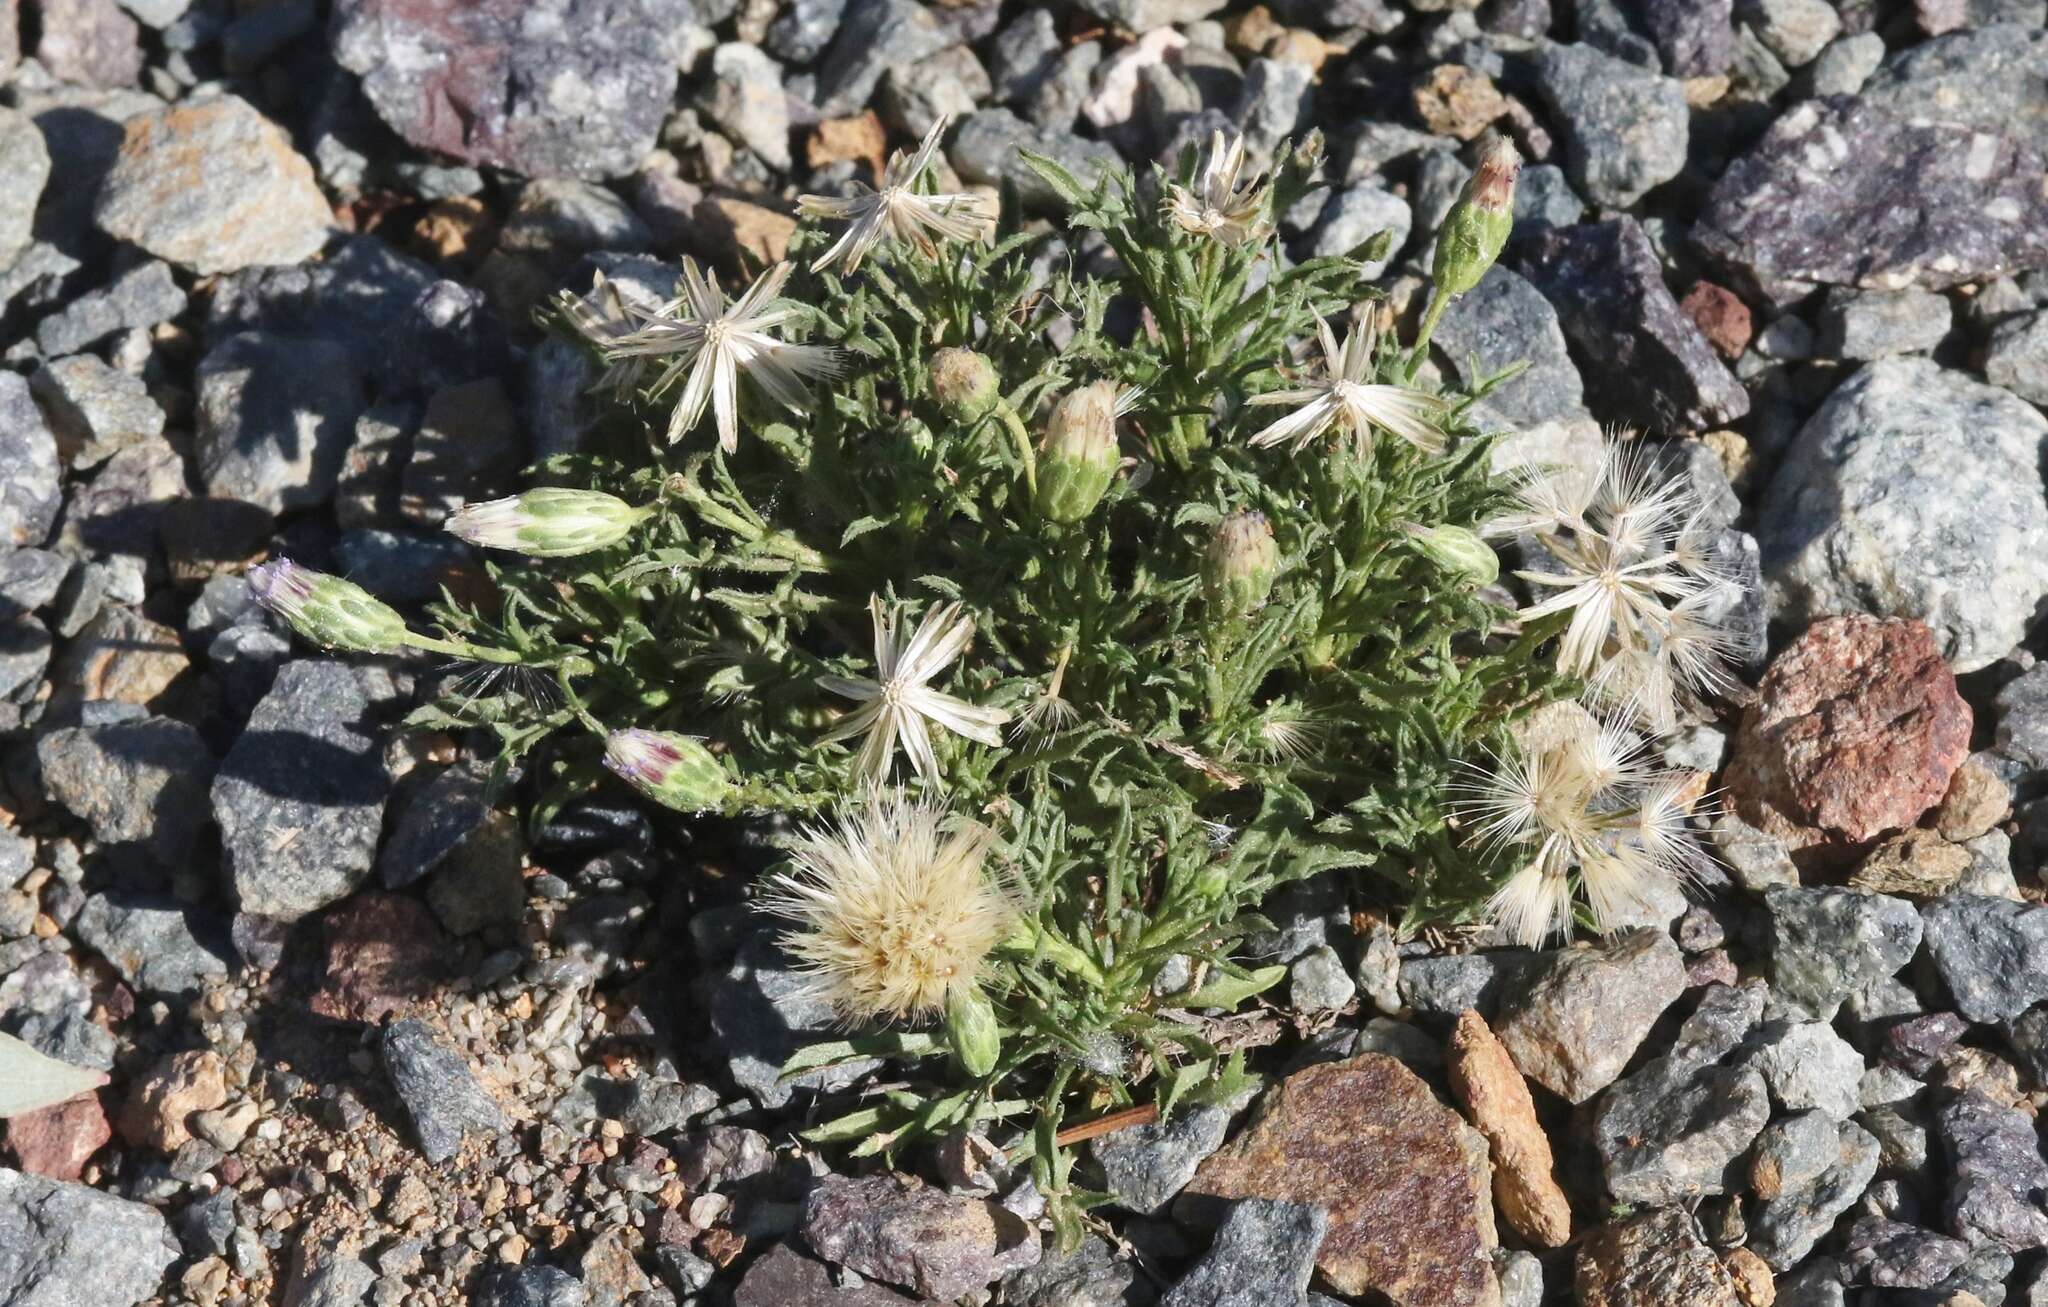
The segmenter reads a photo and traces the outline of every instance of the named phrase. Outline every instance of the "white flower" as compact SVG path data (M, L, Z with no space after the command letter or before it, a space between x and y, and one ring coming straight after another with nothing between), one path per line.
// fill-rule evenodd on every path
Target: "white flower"
M1571 618L1559 641L1558 668L1585 681L1594 703L1636 717L1661 734L1675 728L1680 697L1725 689L1736 638L1721 619L1739 593L1711 556L1696 497L1684 483L1660 477L1640 448L1618 442L1610 444L1596 469L1571 469L1529 482L1523 493L1522 511L1491 530L1528 531L1558 567L1516 573L1526 583L1553 592L1520 611L1525 622L1567 612Z
M962 615L957 602L930 610L906 644L900 639L896 614L886 611L878 595L870 600L876 647L877 680L825 676L817 679L821 687L861 703L819 741L828 744L866 731L868 735L855 762L855 774L877 782L886 778L896 745L900 743L918 774L935 785L940 777L926 722L990 746L1002 745L1001 727L1010 717L1004 709L978 706L934 689L925 684L957 658L973 635L973 623Z
M1261 430L1251 438L1251 444L1262 447L1285 443L1298 452L1334 424L1350 438L1361 456L1370 452L1374 428L1385 430L1427 454L1440 453L1446 443L1439 423L1446 406L1441 399L1405 387L1372 382L1375 333L1369 328L1355 329L1341 345L1327 323L1318 317L1317 328L1325 362L1325 376L1305 381L1295 388L1252 396L1251 405L1294 405L1297 410Z
M1644 742L1618 717L1602 721L1569 703L1558 705L1523 730L1518 746L1456 786L1461 817L1471 825L1471 839L1484 850L1512 855L1518 866L1489 901L1488 917L1529 948L1569 928L1575 883L1598 926L1610 930L1640 909L1660 880L1689 881L1706 859L1686 829L1696 777L1658 771L1648 763Z
M1273 229L1265 214L1266 192L1259 176L1241 185L1239 179L1245 160L1245 142L1241 135L1227 145L1221 130L1212 133L1211 143L1193 191L1176 183L1170 184L1163 208L1167 216L1185 230L1236 247L1263 241Z
M631 285L610 281L601 271L595 274L592 290L582 297L565 290L556 294L555 307L572 328L609 357L613 343L634 333L642 320L659 313L658 303ZM621 395L638 389L650 363L646 357L622 357L609 365L594 389Z
M881 189L873 192L855 182L860 193L848 198L808 195L798 197L800 214L851 223L835 244L810 265L815 273L843 260L846 274L855 272L866 255L885 236L913 245L928 258L937 252L934 236L955 241L977 240L997 216L994 200L972 193L922 194L915 187L931 161L949 120L942 116L931 127L911 157L897 151L886 166Z
M836 829L808 829L794 851L795 873L775 876L761 906L799 924L783 941L818 994L846 1021L929 1018L942 1013L949 998L976 985L985 958L1009 933L1020 915L1016 897L983 870L994 834L978 821L962 820L947 834L941 808L893 793L878 793L841 817Z
M773 401L798 411L808 407L807 379L837 375L836 351L828 347L788 343L768 334L797 315L794 307L773 307L792 269L784 262L764 273L739 300L728 303L714 275L706 276L692 259L684 258L677 297L650 311L625 301L618 306L634 323L631 330L594 335L581 316L571 317L601 349L608 364L622 376L607 378L608 386L636 385L647 369L661 368L646 391L653 398L666 394L687 374L667 429L670 444L697 426L708 405L714 409L721 447L730 453L737 447L739 376L748 375Z

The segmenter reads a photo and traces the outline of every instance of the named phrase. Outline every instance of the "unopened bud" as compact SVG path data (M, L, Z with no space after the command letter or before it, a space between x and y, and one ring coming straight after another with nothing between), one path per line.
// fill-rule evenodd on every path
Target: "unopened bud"
M1487 144L1476 168L1437 236L1432 275L1441 293L1461 294L1474 288L1498 257L1512 228L1514 192L1522 161L1512 142L1497 134Z
M676 733L639 729L613 730L606 739L604 764L641 793L670 808L694 812L718 806L732 793L732 781L715 757L696 739Z
M986 1076L994 1069L1001 1053L1001 1033L993 1006L977 985L958 985L949 993L946 1006L946 1031L954 1056L967 1074L976 1077Z
M616 544L653 510L637 508L612 495L597 491L558 487L540 487L516 496L464 505L448 518L447 529L461 538L482 547L515 551L536 557L562 557L582 554Z
M283 617L301 637L324 647L362 653L390 653L404 645L409 633L402 615L358 585L332 575L301 567L286 558L251 568L245 576L252 592L263 606Z
M930 381L934 395L942 411L956 422L976 421L991 410L999 398L998 378L990 360L976 351L960 348L946 348L935 352L930 363Z
M1412 525L1406 529L1419 550L1427 557L1475 588L1491 584L1499 577L1499 557L1494 548L1478 535L1467 529L1448 525L1431 527Z
M1241 510L1226 517L1217 527L1204 561L1202 579L1211 624L1221 626L1237 624L1264 604L1278 574L1279 554L1274 534L1263 512Z
M1035 506L1040 515L1056 523L1069 524L1082 520L1096 505L1109 487L1119 461L1115 428L1119 387L1112 381L1099 381L1068 393L1052 411L1038 462Z

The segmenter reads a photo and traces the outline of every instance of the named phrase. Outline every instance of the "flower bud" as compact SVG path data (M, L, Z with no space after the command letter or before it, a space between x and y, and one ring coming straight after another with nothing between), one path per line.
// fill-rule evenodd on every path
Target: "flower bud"
M942 411L955 421L967 422L979 419L993 408L999 397L998 381L994 367L986 357L974 351L960 348L946 348L935 352L930 362L930 380L934 395Z
M1212 537L1202 568L1202 583L1212 625L1232 625L1240 622L1265 603L1278 572L1279 556L1276 539L1263 512L1242 510L1225 517Z
M1474 288L1497 258L1512 227L1514 192L1522 161L1513 144L1503 136L1494 136L1486 146L1476 169L1437 235L1432 276L1443 294L1461 294Z
M952 989L947 998L945 1023L948 1040L956 1060L967 1074L977 1077L985 1076L993 1070L1000 1056L1001 1034L993 1006L977 985L961 985Z
M670 732L635 729L615 730L607 737L604 764L646 796L670 808L685 811L698 811L720 805L732 792L732 781L714 756L697 739Z
M1066 394L1051 414L1038 462L1035 507L1042 517L1065 525L1079 521L1090 512L1106 492L1119 462L1115 427L1119 387L1112 381L1099 381Z
M1425 527L1412 524L1406 529L1419 550L1436 564L1455 574L1474 588L1482 587L1496 581L1499 575L1499 557L1493 547L1471 530L1453 526Z
M286 558L251 568L245 577L259 603L283 617L300 636L324 647L363 653L388 653L405 645L409 632L401 615L358 585L338 577L298 566Z
M653 510L637 508L612 495L597 491L543 486L516 496L464 505L448 518L446 529L463 539L481 547L509 550L543 558L579 555L615 544Z

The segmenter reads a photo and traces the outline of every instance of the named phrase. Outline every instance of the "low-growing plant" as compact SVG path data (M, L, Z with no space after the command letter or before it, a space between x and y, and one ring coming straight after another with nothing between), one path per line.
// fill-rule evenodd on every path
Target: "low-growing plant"
M1499 475L1472 406L1500 377L1461 392L1435 383L1427 343L1447 304L1477 283L1506 240L1517 160L1496 144L1436 239L1431 298L1409 341L1366 273L1389 253L1384 233L1343 255L1289 263L1275 248L1274 221L1318 187L1319 143L1281 149L1269 179L1243 177L1244 145L1218 139L1174 174L1074 176L1050 159L1026 158L1067 209L1064 226L1024 226L1016 205L933 187L938 127L914 156L892 161L879 191L807 200L790 256L734 299L687 260L673 301L646 303L611 282L559 305L561 322L592 352L607 410L585 448L540 469L550 487L460 511L450 529L495 553L492 604L442 603L430 636L343 580L272 563L257 587L311 639L353 650L420 648L547 677L547 695L508 683L421 709L417 725L479 731L548 786L534 820L614 773L654 802L685 812L796 813L802 830L760 901L789 922L788 949L846 1021L852 1037L800 1052L789 1073L876 1053L919 1063L920 1089L881 1092L813 1134L884 1154L929 1134L1017 1118L1055 1225L1071 1239L1087 1204L1060 1133L1068 1117L1233 1097L1243 1087L1246 1023L1231 1016L1286 973L1244 954L1261 906L1280 886L1339 869L1367 878L1413 922L1493 915L1532 940L1569 923L1576 895L1601 925L1685 856L1680 791L1645 766L1632 724L1664 725L1674 696L1712 687L1716 643L1694 597L1726 585L1700 553L1684 499L1623 455L1565 482ZM1587 691L1608 711L1523 748L1513 728L1531 709ZM1513 530L1543 602L1514 611L1486 530Z

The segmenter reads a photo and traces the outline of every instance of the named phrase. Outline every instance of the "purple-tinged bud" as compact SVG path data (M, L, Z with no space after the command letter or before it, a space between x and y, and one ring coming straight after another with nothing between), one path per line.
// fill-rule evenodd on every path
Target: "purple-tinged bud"
M252 592L263 606L283 617L300 636L324 647L363 653L389 653L405 645L409 634L403 616L362 588L341 578L299 566L288 559L279 559L250 569L245 576Z
M607 737L604 762L607 767L645 795L670 808L692 812L720 806L732 794L732 781L717 759L697 739L675 733L634 728L613 731Z

